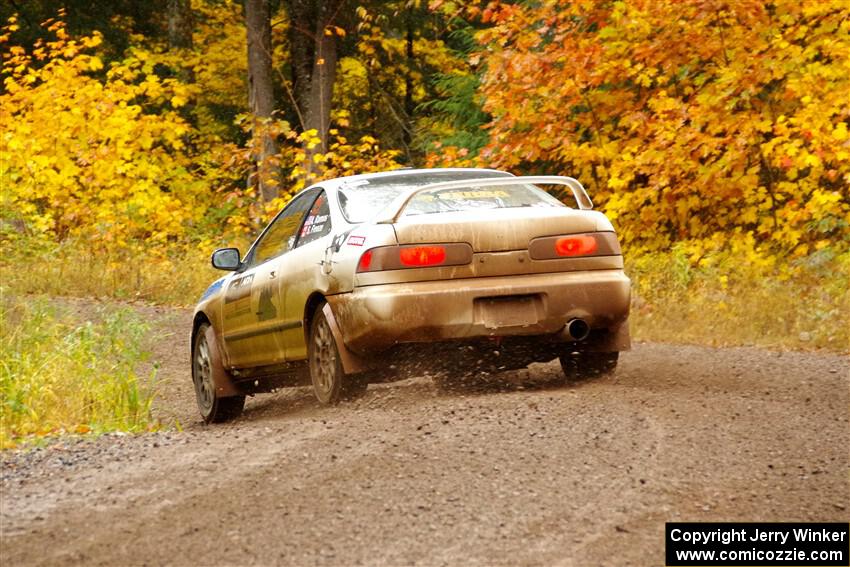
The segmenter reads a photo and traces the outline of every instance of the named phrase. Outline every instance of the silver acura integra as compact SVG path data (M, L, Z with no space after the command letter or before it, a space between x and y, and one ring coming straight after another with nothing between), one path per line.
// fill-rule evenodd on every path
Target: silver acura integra
M192 374L199 408L205 422L223 421L241 414L246 395L310 381L318 401L327 405L364 391L370 381L390 380L409 364L432 370L443 385L473 366L512 369L559 358L567 380L611 372L616 366L619 351L630 348L628 324L630 283L623 271L621 249L611 222L593 206L581 184L568 176L516 177L504 172L482 169L409 169L326 180L299 192L260 234L243 258L235 247L216 250L212 257L213 267L231 272L208 287L195 310L191 339ZM569 207L540 187L547 184L573 197L577 206Z

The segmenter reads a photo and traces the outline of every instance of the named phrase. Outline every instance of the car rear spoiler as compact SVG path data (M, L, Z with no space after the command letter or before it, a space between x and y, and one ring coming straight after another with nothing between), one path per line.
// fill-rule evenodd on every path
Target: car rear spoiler
M476 187L508 186L522 184L538 184L561 185L569 187L580 209L585 210L592 209L593 205L586 191L579 181L571 177L561 176L515 176L509 177L472 179L435 183L412 189L402 194L378 214L375 223L380 224L391 224L397 222L413 197L424 191L448 189L458 189Z

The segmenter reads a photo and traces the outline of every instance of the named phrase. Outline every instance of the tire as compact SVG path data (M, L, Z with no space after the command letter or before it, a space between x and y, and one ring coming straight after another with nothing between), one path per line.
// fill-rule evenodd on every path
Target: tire
M603 377L612 374L616 369L619 356L619 352L581 352L583 353L567 354L560 356L560 361L566 382L573 382Z
M363 394L368 386L367 375L346 375L343 370L338 348L329 324L323 312L324 303L317 307L312 319L308 349L308 366L315 396L320 403L326 405L333 405L344 399L350 399Z
M245 402L245 396L222 397L217 395L215 385L215 376L229 380L229 375L223 364L213 329L209 324L204 323L197 330L192 353L192 374L198 408L205 423L217 423L226 421L240 416L243 410Z

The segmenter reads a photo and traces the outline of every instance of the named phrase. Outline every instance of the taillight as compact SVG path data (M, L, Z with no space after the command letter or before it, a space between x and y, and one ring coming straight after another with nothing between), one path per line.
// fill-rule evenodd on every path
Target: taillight
M621 255L621 249L615 233L611 232L594 232L591 233L541 237L532 240L529 245L529 252L532 259L541 260L595 256L612 256Z
M568 257L590 255L597 251L598 247L596 237L589 235L580 235L576 236L567 236L559 238L555 241L555 250L558 255Z
M472 260L473 254L471 246L465 243L450 243L444 244L407 245L403 246L385 246L370 249L363 253L358 263L357 272L371 272L400 269L462 265L469 264Z
M369 271L372 259L372 250L368 250L364 253L363 253L358 264L357 272Z
M401 248L399 252L400 261L403 265L413 267L431 266L443 264L446 258L446 250L444 246L415 246L417 247Z

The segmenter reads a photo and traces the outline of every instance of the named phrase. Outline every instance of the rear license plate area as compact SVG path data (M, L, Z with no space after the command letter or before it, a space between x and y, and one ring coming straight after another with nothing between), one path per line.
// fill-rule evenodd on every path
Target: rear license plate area
M485 328L494 329L506 327L523 327L537 324L542 310L542 297L536 295L507 296L476 298L474 302L474 316L476 324L482 324Z

